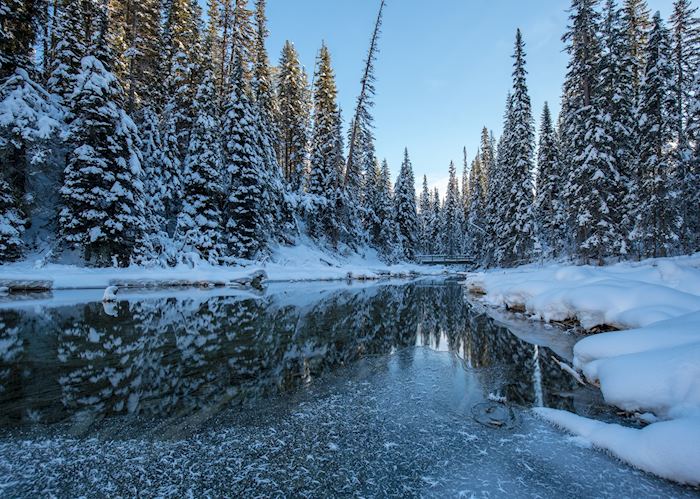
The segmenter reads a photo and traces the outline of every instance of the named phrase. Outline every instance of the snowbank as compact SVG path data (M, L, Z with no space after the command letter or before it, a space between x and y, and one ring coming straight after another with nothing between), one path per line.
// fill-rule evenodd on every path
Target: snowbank
M481 299L484 303L494 306L524 306L527 312L536 318L546 321L558 321L576 318L586 330L604 324L623 329L640 327L700 310L700 254L688 257L649 260L638 263L627 263L606 267L576 266L552 264L544 267L531 265L514 269L468 274L466 280L467 287L481 288L487 294Z
M656 423L641 429L628 428L615 424L609 424L585 418L560 410L544 408L537 408L533 410L543 418L561 428L577 435L597 447L608 451L620 459L640 469L680 483L695 485L700 484L700 417L674 420Z
M241 261L239 266L222 267L200 262L196 266L182 265L172 268L149 268L143 267L115 268L88 268L76 265L58 264L43 264L41 260L29 260L0 266L0 281L50 281L50 289L103 289L116 283L140 284L145 287L172 284L212 284L225 285L248 277L257 272L265 271L268 281L301 281L355 279L367 279L414 274L442 274L446 269L437 267L427 267L411 264L387 265L381 262L375 253L369 251L365 256L355 255L344 257L329 254L313 247L303 246L277 248L267 262Z
M606 402L631 412L652 413L652 424L640 430L591 420L558 410L535 409L542 417L641 469L678 482L700 485L700 255L679 258L650 260L633 264L627 263L604 268L551 265L543 267L530 266L504 271L494 271L467 275L466 286L486 294L480 299L488 305L524 308L532 318L548 321L576 318L585 329L606 324L628 330L594 335L579 341L574 347L574 366L589 381L599 385Z

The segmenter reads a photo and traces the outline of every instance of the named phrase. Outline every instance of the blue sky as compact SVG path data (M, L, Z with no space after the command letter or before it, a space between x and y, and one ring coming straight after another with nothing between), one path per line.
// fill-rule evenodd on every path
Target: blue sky
M511 85L512 55L516 27L521 29L526 43L530 93L537 122L545 100L558 113L560 93L567 61L560 38L566 28L568 0L388 0L377 68L377 91L375 113L378 156L387 158L394 175L398 172L404 147L408 147L418 184L426 173L431 185L439 185L443 193L450 159L456 161L461 173L462 147L466 145L470 161L476 151L481 128L485 125L499 134L507 93ZM309 73L313 72L314 60L322 39L329 45L338 82L340 102L346 119L351 115L357 94L364 59L379 0L267 0L270 35L267 46L274 64L286 39L294 42ZM671 11L672 0L647 0L652 11L659 10L666 19Z

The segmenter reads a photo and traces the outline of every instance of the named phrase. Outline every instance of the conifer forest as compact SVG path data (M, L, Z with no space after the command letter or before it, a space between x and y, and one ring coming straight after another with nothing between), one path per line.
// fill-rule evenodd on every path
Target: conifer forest
M698 497L700 482L700 0L86 0L0 0L0 495L4 497Z
M591 263L685 254L700 250L700 83L700 33L696 9L689 0L676 0L670 20L649 13L642 0L573 0L563 40L569 59L558 118L545 109L533 110L528 91L525 35L517 30L513 52L512 89L506 98L502 135L497 137L484 126L480 148L471 159L465 150L460 178L455 164L450 164L447 193L430 192L427 179L416 185L408 149L395 180L373 144L374 69L379 56L383 1L370 40L356 108L345 118L339 108L330 47L321 44L312 76L302 67L293 43L288 42L275 63L266 50L266 1L209 0L205 14L195 0L63 0L7 0L0 11L0 221L0 259L11 262L32 253L49 252L52 259L74 257L90 266L171 265L193 258L218 265L263 258L277 245L294 245L303 235L329 251L356 252L371 246L387 262L411 260L418 254L469 255L483 266L507 266L556 257Z

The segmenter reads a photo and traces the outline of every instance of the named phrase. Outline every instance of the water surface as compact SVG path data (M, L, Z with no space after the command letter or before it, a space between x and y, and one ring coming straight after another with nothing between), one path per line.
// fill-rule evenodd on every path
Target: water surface
M472 309L464 300L462 288L453 282L423 280L418 282L358 285L324 284L277 284L264 293L186 291L169 295L125 295L115 306L59 294L36 300L0 304L0 491L7 496L48 495L187 495L412 496L416 495L547 496L691 495L689 491L632 469L533 418L527 408L544 405L612 421L618 418L594 390L580 386L557 366L554 357L566 356L575 339L554 332L522 339ZM474 408L496 396L505 397L516 413L515 429L489 428L473 420Z

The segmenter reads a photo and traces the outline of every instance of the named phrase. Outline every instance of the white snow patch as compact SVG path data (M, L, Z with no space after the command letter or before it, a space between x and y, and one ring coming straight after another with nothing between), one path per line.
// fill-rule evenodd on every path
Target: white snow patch
M579 371L589 382L598 383L607 403L638 414L638 418L651 424L641 430L587 419L560 410L534 409L537 413L597 447L608 450L621 459L640 469L683 483L700 485L700 253L692 256L620 264L608 267L578 267L554 264L541 267L532 265L510 270L499 270L467 275L466 286L482 288L487 293L481 300L491 306L523 305L531 316L546 321L576 318L586 328L607 324L626 330L594 335L579 341L574 348L573 368L561 363L563 369L579 377Z
M535 408L535 412L548 421L578 436L582 442L588 441L594 446L608 451L617 457L637 468L677 482L695 485L700 484L700 417L680 419L656 423L641 429L628 428L615 424L609 424L589 419L560 410L545 408Z

